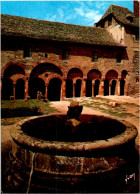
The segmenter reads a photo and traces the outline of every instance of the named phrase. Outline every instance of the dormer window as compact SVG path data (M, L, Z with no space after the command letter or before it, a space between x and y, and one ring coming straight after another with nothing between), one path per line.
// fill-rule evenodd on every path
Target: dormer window
M24 50L24 58L31 58L32 57L31 54L32 56L31 49L32 48L26 47L25 47Z
M112 18L111 16L108 20L108 26L112 25Z
M127 20L132 23L134 21L133 18L135 17L130 14L129 13L126 17Z
M122 59L122 55L120 54L121 53L117 54L117 63L121 63Z

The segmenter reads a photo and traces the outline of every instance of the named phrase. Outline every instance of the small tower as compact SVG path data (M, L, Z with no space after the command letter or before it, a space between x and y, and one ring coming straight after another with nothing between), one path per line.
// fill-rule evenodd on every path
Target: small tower
M136 17L139 17L139 1L138 0L134 0L133 6L133 10Z

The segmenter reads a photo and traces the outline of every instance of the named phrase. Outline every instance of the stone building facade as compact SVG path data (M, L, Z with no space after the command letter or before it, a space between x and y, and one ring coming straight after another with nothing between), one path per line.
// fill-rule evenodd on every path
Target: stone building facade
M40 91L44 95L46 99L53 100L59 100L72 97L88 97L100 95L128 95L133 96L139 93L139 26L138 5L134 3L134 14L126 8L114 5L111 5L102 17L99 22L96 23L94 27L90 27L39 20L15 16L5 15L1 15L1 47L1 96L3 100L14 99L37 98L37 92Z

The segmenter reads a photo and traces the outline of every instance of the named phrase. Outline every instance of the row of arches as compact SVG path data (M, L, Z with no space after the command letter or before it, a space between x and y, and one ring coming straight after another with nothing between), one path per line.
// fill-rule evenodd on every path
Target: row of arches
M74 67L69 70L66 77L64 77L62 71L58 67L53 64L46 64L42 63L37 65L32 71L29 76L26 76L24 71L21 66L16 65L12 65L6 68L3 74L2 85L1 90L2 88L2 99L9 100L11 96L15 99L23 99L29 96L34 99L37 98L37 92L40 91L48 99L53 101L63 99L64 97L68 98L75 97L81 97L85 96L88 97L100 95L127 95L127 76L128 74L126 70L122 70L120 78L118 72L115 70L108 70L104 78L102 78L101 72L97 69L92 69L88 72L86 77L82 76L84 75L81 69Z
M48 87L48 91L47 96L48 100L53 101L59 101L61 97L61 91L62 83L60 79L58 78L54 78L50 80ZM66 98L79 97L81 97L82 87L82 82L79 78L76 82L74 89L73 88L73 84L72 80L68 79L66 83ZM29 95L32 99L36 99L37 97L37 93L38 91L42 92L43 95L45 95L45 84L43 80L39 78L37 78L32 80L29 83ZM86 92L85 96L88 97L96 96L99 95L100 81L101 80L95 80L95 83L93 87L92 82L91 80L87 80L86 83ZM7 80L3 80L3 91L2 89L3 99L5 100L9 100L11 96L14 96L14 93L12 80L8 79ZM24 99L25 97L25 83L23 79L18 79L16 84L15 87L15 99ZM110 95L115 95L116 81L117 80L112 80L111 89L111 93L109 93L109 80L104 80L104 91L103 95L105 96ZM120 80L120 95L124 95L124 90L125 82L124 80Z

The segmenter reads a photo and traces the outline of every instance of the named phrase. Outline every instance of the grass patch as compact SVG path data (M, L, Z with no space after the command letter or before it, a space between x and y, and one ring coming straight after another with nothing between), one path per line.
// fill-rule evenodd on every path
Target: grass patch
M113 116L121 118L134 117L138 118L133 114L129 113L127 113L126 104L128 108L130 104L130 108L131 107L135 105L135 107L139 107L138 106L132 103L132 104L127 103L121 104L118 106L112 107L114 106L109 105L110 101L109 99L96 98L92 97L94 98L90 98L92 99L92 103L91 101L85 101L81 102L82 105L87 107L92 108L94 109L110 115ZM103 106L105 107L100 107Z
M48 102L42 102L36 99L32 100L26 100L28 101L22 100L14 100L2 101L1 104L1 118L2 116L1 123L2 125L6 125L13 124L19 121L20 120L25 118L29 116L34 116L38 115L49 114L57 111L54 108L50 107L50 103Z

